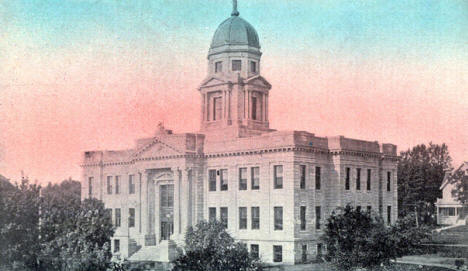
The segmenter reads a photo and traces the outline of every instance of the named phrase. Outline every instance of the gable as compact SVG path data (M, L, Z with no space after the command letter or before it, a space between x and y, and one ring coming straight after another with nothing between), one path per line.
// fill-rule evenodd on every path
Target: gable
M262 76L258 75L248 79L245 81L247 84L269 89L271 88L271 84L264 78Z
M134 158L146 158L155 157L168 156L179 155L184 153L180 151L175 147L168 145L156 138L152 141L152 142L144 146L138 150L133 154Z
M210 87L211 86L215 86L226 83L225 81L219 78L215 77L210 77L205 80L204 80L200 86L200 88Z

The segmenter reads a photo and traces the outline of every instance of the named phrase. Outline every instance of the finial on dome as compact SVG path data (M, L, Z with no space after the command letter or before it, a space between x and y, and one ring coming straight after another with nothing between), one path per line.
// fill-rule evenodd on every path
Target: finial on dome
M237 7L237 0L233 0L233 10L231 14L231 16L239 16L240 13L238 12Z

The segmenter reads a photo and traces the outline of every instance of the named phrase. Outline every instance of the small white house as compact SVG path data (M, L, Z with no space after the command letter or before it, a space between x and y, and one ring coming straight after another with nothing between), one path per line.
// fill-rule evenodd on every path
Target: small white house
M465 224L466 222L468 212L463 211L468 209L468 205L460 203L452 194L452 192L455 188L455 184L449 182L449 179L446 177L440 188L442 191L442 198L437 199L436 205L437 209L437 223L441 225L448 225ZM468 170L468 162L464 162L457 170ZM467 182L466 178L462 180Z

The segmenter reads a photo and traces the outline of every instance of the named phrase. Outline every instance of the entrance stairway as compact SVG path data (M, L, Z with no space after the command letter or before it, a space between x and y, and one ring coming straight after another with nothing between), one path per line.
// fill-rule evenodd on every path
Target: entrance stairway
M165 240L154 246L147 246L141 247L138 251L128 258L129 261L138 262L169 262L173 260L177 257L177 253L176 246L175 242L171 240Z

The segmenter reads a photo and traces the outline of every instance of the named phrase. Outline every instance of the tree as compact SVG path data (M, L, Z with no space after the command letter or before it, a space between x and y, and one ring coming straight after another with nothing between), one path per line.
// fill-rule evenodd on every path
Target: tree
M394 226L387 227L379 216L375 216L368 212L363 212L350 206L346 206L331 215L328 219L325 230L324 240L327 246L327 253L326 258L330 260L339 270L351 270L354 268L370 268L384 264L388 264L391 259L412 253L417 249L421 241L428 236L428 232L423 228L416 228L412 218L407 218L397 221Z
M0 226L0 267L9 270L39 270L38 259L38 255L40 250L39 241L39 223L40 187L34 184L30 184L28 180L23 178L20 184L16 184L15 189L8 189L8 192L2 194L0 199L1 203Z
M420 221L426 224L430 224L435 223L435 203L438 197L441 197L440 187L446 173L451 171L451 158L449 154L447 145L444 144L440 145L429 143L428 145L422 144L416 146L409 150L400 153L401 159L398 165L398 200L400 216L405 216L412 212L418 214L416 218Z
M259 261L250 256L245 245L234 240L227 232L223 223L216 221L211 222L201 221L194 228L190 227L187 231L185 239L185 254L182 255L173 262L174 266L173 270L178 271L186 270L195 271L211 270L216 271L226 270L239 271L249 271L260 270L261 266Z
M452 192L452 194L460 203L464 204L468 204L468 162L465 162L458 168L447 176L448 180L449 183L454 184L454 188Z

